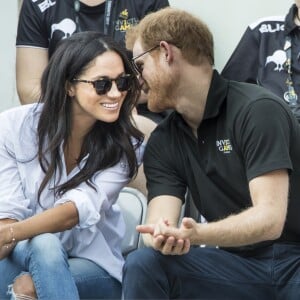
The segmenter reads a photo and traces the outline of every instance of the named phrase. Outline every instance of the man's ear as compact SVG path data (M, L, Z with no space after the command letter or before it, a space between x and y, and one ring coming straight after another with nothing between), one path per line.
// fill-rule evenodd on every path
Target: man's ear
M169 63L173 61L174 57L174 53L172 47L172 45L165 41L161 41L160 44L160 48L161 48L163 52L164 50L165 61Z

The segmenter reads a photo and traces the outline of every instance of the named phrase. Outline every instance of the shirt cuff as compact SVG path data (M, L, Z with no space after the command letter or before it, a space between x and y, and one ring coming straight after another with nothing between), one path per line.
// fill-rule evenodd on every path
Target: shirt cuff
M98 210L92 202L86 191L85 191L81 189L74 189L65 193L62 198L58 200L55 204L55 206L71 201L75 204L78 211L79 219L79 223L76 227L83 228L87 228L92 226L99 222L100 218L100 214L99 214Z

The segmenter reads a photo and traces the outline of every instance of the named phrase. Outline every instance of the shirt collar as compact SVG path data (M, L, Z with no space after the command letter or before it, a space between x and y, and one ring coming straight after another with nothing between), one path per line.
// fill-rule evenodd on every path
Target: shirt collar
M224 102L226 98L228 87L228 80L219 75L218 71L214 70L213 73L212 79L209 90L206 103L203 119L202 121L212 118L216 117L220 112L221 107ZM186 131L190 132L190 128L179 113L175 112L175 122L178 126ZM200 125L201 127L201 122Z
M297 30L299 26L296 25L294 21L294 17L297 12L298 8L297 8L296 4L293 4L290 9L288 13L285 18L285 34L288 35L295 29L297 28Z
M204 113L203 120L204 120L216 117L219 113L222 105L226 98L227 91L228 87L228 80L224 79L218 72L219 71L214 70L211 83L208 94Z

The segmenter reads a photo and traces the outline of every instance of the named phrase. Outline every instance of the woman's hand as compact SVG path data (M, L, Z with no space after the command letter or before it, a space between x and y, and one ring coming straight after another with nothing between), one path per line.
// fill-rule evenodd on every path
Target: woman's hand
M11 252L14 248L16 244L14 238L13 230L11 226L12 222L13 223L17 221L10 219L2 219L4 220L0 220L0 260L6 258Z

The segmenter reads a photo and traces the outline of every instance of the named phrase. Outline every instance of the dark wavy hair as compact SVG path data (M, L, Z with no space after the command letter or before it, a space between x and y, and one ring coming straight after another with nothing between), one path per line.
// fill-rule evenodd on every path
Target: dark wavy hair
M114 51L122 58L126 74L132 74L132 85L123 102L118 120L112 123L97 121L85 137L78 162L89 153L87 161L79 173L63 184L54 187L55 195L61 195L84 182L95 189L91 178L96 172L110 167L119 162L122 158L126 158L129 168L129 177L135 177L138 167L135 149L140 146L143 140L143 135L134 125L132 118L132 110L135 106L140 94L140 87L131 64L126 54L126 50L110 38L98 32L87 31L75 34L61 42L51 58L42 76L41 83L41 95L39 101L43 106L38 125L38 159L45 176L38 190L38 201L43 190L53 175L57 183L61 177L63 164L59 147L70 138L72 117L71 110L72 102L66 91L68 85L73 84L72 79L79 77L96 57L108 51ZM136 139L136 144L131 142Z

